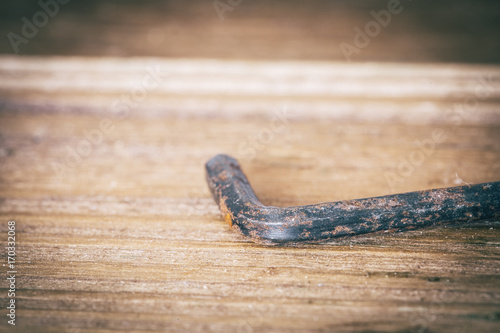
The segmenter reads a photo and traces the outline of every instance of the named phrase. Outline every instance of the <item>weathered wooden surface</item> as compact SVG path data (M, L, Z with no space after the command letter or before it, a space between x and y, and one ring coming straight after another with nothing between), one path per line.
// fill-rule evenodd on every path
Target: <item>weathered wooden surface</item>
M205 184L203 163L216 153L230 153L239 159L259 198L268 205L284 206L363 197L500 179L500 68L492 66L422 65L226 62L193 60L58 58L0 58L0 185L0 219L2 262L6 261L7 220L15 220L17 236L16 329L6 323L7 281L0 278L1 332L110 332L114 331L263 332L346 331L365 332L497 332L500 326L500 225L498 221L452 227L370 235L325 244L283 248L258 246L232 232L223 220ZM420 155L416 141L428 143L436 130L444 132L446 140L427 145L428 154ZM107 118L113 129L84 143ZM148 79L148 68L158 69L158 86ZM122 95L138 103L120 108L118 102ZM402 166L420 156L424 157L409 170ZM80 150L79 158L70 155Z

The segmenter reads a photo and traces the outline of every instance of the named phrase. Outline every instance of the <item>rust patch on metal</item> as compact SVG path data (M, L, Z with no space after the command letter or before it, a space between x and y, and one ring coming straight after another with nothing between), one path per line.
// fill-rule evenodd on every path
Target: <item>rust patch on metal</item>
M226 204L227 197L222 197L220 200L219 207L224 216L224 219L229 226L232 227L233 223L232 220L231 213Z

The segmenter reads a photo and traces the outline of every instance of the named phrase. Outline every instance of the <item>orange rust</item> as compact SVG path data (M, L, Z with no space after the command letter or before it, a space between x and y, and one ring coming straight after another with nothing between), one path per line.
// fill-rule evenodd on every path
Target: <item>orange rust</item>
M224 215L224 219L227 224L228 222L228 224L231 228L233 224L233 220L230 212L226 204L226 199L227 198L223 197L220 202L220 209L221 211Z
M226 221L227 225L228 223L231 228L233 225L233 220L231 218L231 214L227 213L228 214L224 215L224 221Z
M232 227L232 223L233 225L231 216L228 212L226 215L225 213L224 219L229 226Z

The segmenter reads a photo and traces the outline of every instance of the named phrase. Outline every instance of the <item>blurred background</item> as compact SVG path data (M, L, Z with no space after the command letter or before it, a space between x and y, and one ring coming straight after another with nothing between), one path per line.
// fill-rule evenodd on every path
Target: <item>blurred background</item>
M394 3L398 13L391 16L389 24L381 29L361 51L351 57L353 61L434 62L498 63L500 59L500 2L496 0L473 1L469 0L450 1L410 0L393 1L383 0L356 1L338 0L287 1L237 0L195 0L191 1L171 0L134 1L130 0L98 1L62 1L58 13L48 21L28 43L19 44L19 55L69 55L134 57L139 56L238 59L269 59L342 61L347 60L340 47L341 43L353 44L356 26L363 30L366 24L374 19L371 11L387 10L389 4ZM39 1L9 0L0 2L0 53L9 54L16 53L6 35L11 32L22 36L23 16L33 23L33 17L41 9ZM43 17L38 17L39 22L43 24Z

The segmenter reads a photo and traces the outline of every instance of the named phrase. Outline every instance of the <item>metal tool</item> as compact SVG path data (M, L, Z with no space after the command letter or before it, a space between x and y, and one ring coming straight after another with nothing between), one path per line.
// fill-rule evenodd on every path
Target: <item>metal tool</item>
M219 206L224 218L231 227L256 242L268 244L280 244L323 241L334 238L351 236L384 230L393 230L408 229L433 225L487 219L496 219L500 217L500 182L495 182L406 193L368 198L283 208L263 205L256 196L236 159L226 155L218 155L206 162L207 181L214 198Z

